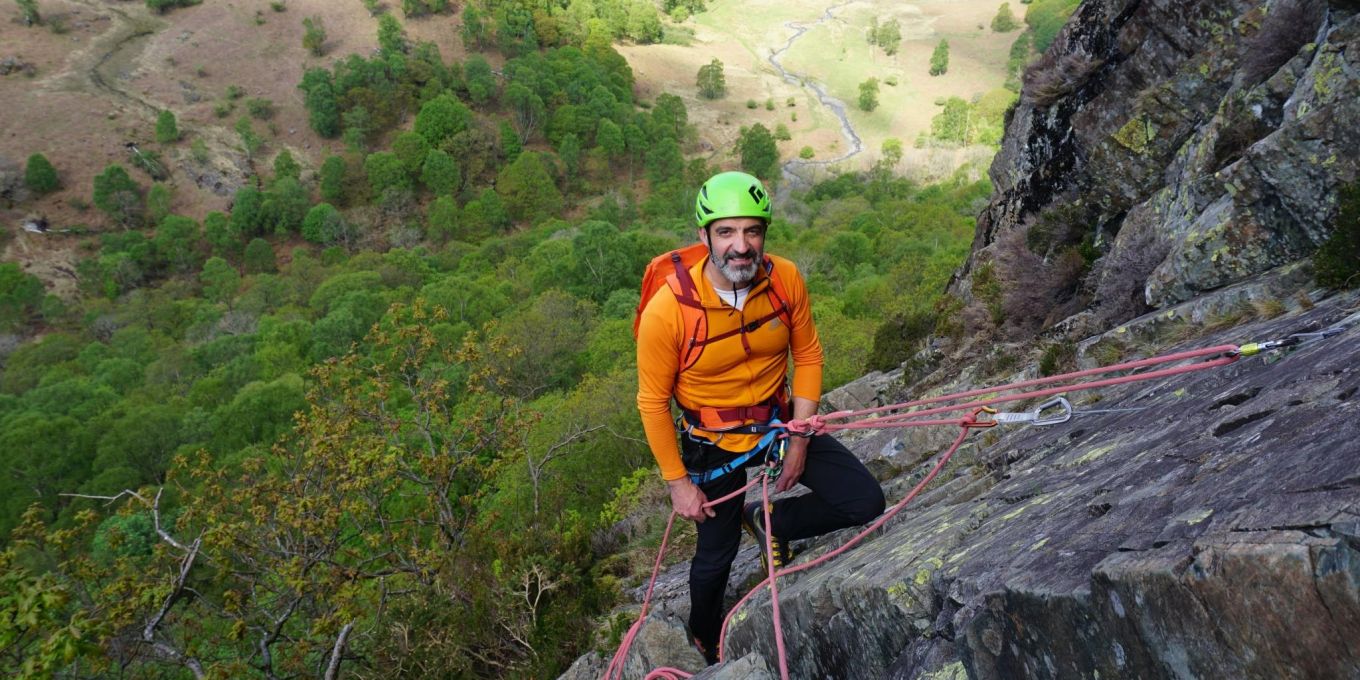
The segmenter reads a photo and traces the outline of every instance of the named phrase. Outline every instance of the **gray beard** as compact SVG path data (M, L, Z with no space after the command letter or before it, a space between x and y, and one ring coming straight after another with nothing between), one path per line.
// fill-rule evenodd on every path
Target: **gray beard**
M710 254L710 259L724 277L735 287L740 287L750 283L756 276L761 258L753 254L753 260L749 265L739 266L730 264L725 256L721 262L716 256Z

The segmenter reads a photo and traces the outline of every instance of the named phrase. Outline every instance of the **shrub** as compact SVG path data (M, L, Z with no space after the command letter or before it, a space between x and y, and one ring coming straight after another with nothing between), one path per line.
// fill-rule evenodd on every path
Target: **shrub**
M751 109L757 109L757 104L756 100L752 99L748 99L746 103L746 108Z
M27 160L24 179L26 187L39 195L49 193L59 188L60 184L56 170L42 153L34 153Z
M1003 2L1000 7L997 14L993 19L991 23L991 28L993 32L1003 33L1015 30L1020 25L1015 18L1009 6L1009 3Z
M254 118L260 120L267 120L272 118L274 114L274 106L271 100L264 98L251 98L246 101L246 108L249 115Z
M1038 367L1041 376L1052 376L1069 370L1074 366L1075 358L1075 347L1069 342L1062 342L1048 345L1041 356Z
M302 41L303 46L314 56L322 56L325 51L324 47L327 36L321 17L309 17L303 19L304 34Z
M861 110L868 112L874 111L878 106L879 84L877 78L871 78L859 84L859 90L858 105Z
M29 26L35 26L42 24L42 19L37 6L36 0L16 0L20 10L22 22Z
M930 311L917 311L896 315L879 326L874 335L873 347L867 362L867 368L871 370L891 370L899 366L919 350L921 345L934 329L937 323L936 315Z
M131 178L123 167L113 163L93 179L93 201L96 207L118 222L125 224L139 223L144 211L140 188Z
M813 147L809 146L805 146L800 149L799 154L799 158L806 160L814 158L815 152Z
M929 73L933 76L937 76L945 74L948 68L949 54L949 46L947 40L942 39L935 48L930 59L930 66Z
M167 109L159 111L155 128L155 136L158 143L165 144L169 144L180 140L180 131L178 130L176 116L172 111Z
M1339 210L1332 234L1313 257L1318 283L1331 288L1349 288L1360 285L1360 182L1356 182L1342 189L1338 198Z

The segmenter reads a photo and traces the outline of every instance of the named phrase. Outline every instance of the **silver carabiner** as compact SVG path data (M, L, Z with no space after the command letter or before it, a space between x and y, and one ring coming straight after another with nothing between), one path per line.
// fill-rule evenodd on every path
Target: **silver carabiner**
M1073 410L1069 401L1062 397L1056 397L1041 404L1031 411L1016 413L996 413L992 417L997 423L1010 424L1052 425L1068 422L1073 414ZM1047 415L1044 414L1058 408L1055 414Z

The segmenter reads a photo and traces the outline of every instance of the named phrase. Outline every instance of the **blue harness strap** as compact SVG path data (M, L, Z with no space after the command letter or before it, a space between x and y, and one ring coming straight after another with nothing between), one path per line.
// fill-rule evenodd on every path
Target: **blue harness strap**
M783 428L778 426L783 424L776 419L770 422L768 430L753 448L745 452L722 466L698 473L694 472L688 473L689 478L698 486L715 480L730 472L742 468L747 463L770 447L776 440Z

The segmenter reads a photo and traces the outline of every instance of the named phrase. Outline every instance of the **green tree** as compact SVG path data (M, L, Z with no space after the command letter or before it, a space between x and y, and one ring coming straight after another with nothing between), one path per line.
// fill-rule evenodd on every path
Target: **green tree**
M1000 6L998 12L991 22L991 30L999 33L1003 33L1012 31L1019 27L1019 23L1016 19L1011 10L1009 3L1003 2Z
M500 150L503 156L508 160L513 161L519 155L523 148L522 142L518 133L508 121L502 120L498 123Z
M236 270L221 257L211 257L205 263L200 276L204 296L210 300L219 304L228 303L234 296L240 285L240 277Z
M60 187L59 177L54 167L42 153L33 153L27 160L24 180L27 187L32 191L40 195L50 193Z
M860 83L859 88L858 105L861 110L868 112L872 112L878 107L879 83L876 78L871 78Z
M93 180L93 204L115 221L124 224L139 224L143 217L144 209L140 188L131 178L121 165L111 164Z
M526 151L521 154L498 175L496 189L513 219L536 223L561 211L563 201L561 195L537 152Z
M683 172L684 162L678 143L671 137L663 137L660 141L656 142L646 154L646 166L647 176L653 187L658 187L668 181L679 180Z
M262 213L261 219L265 229L280 234L294 233L299 230L306 213L311 204L308 192L297 179L290 177L283 177L276 180L266 195L261 209Z
M10 262L0 263L0 329L9 332L22 328L38 309L45 293L44 285L34 276L23 271L18 264Z
M700 67L697 76L697 85L700 96L707 99L715 99L723 97L727 93L722 61L714 57L709 64Z
M570 185L572 179L580 172L582 150L579 138L573 132L563 136L557 147L557 152L565 167L567 181Z
M481 11L472 3L466 3L461 14L462 26L460 33L465 49L470 51L483 49L487 35L485 19Z
M367 155L364 164L364 169L368 177L371 189L375 196L381 196L387 189L396 188L409 191L413 189L411 178L406 172L403 164L394 152L383 151Z
M230 228L243 242L246 237L254 236L263 232L267 225L264 209L265 195L252 186L243 186L237 190L233 198L230 216Z
M874 32L874 41L884 50L885 54L892 56L896 54L900 46L902 37L899 23L897 19L892 19L878 26Z
M942 39L937 45L933 51L930 60L930 66L929 73L933 76L937 76L945 74L948 68L949 54L949 46L947 40Z
M304 31L302 41L303 47L309 51L313 56L323 56L325 52L325 43L327 36L322 19L318 17L307 17L302 20Z
M622 129L610 119L604 118L599 121L596 133L596 144L607 153L611 159L618 159L622 157L626 149Z
M1068 18L1079 4L1079 0L1035 0L1027 9L1024 20L1033 35L1033 48L1036 53L1045 52L1066 22Z
M241 249L241 240L231 227L229 219L225 213L214 211L207 214L204 219L203 228L205 238L211 246L213 255L237 257Z
M346 172L346 166L343 158L337 155L331 155L324 160L319 172L319 191L322 198L333 203L341 205L345 204L344 195Z
M163 109L158 114L155 129L155 136L158 143L165 144L170 144L180 140L180 132L177 126L177 120L175 114L171 111L167 109Z
M511 225L511 219L500 196L495 190L487 188L476 198L463 207L461 218L462 230L472 240L491 234Z
M409 45L407 37L401 23L391 14L385 13L379 17L378 26L378 43L385 56L389 56L397 54L403 54L407 52Z
M450 195L439 195L428 207L426 218L426 227L428 235L439 243L444 243L458 236L459 220L459 210L456 202Z
M290 178L296 180L300 179L301 168L288 149L283 149L276 156L273 162L273 167L274 179Z
M439 147L449 138L467 129L472 122L472 111L450 93L443 93L422 106L415 119L414 131L424 137L431 148Z
M338 230L338 223L344 219L334 206L323 202L312 206L307 213L302 225L301 234L309 242L320 244L329 244L333 242L332 237Z
M528 142L539 129L546 117L546 107L540 96L522 84L514 83L506 89L505 100L513 112L515 127L521 142Z
M157 182L152 185L146 196L146 207L147 215L152 224L159 224L163 218L170 214L173 197L172 190L168 185Z
M489 63L479 54L474 54L469 56L464 65L464 80L469 97L474 104L482 105L488 102L493 98L496 88L496 80Z
M657 136L669 136L679 141L683 141L686 137L688 125L688 116L686 107L682 99L674 94L662 93L657 98L651 113L651 121Z
M334 88L334 82L332 74L324 68L314 68L306 71L299 86L305 93L304 103L308 113L310 127L322 138L334 138L340 135L342 129L340 108Z
M243 264L246 274L272 273L276 271L276 258L274 250L270 243L262 238L256 237L249 242L244 250Z
M200 231L199 223L190 218L178 215L167 215L160 222L153 240L157 254L174 274L186 274L198 269L201 259L198 250Z
M950 97L941 112L934 117L931 122L931 132L932 136L942 141L959 144L966 144L970 142L970 126L971 108L968 102L958 97Z
M412 178L420 174L425 160L430 149L430 145L423 136L413 131L405 131L398 134L392 143L392 151L401 162L404 169Z
M433 193L440 196L452 195L461 185L462 179L457 163L449 154L439 149L430 149L426 155L421 171L421 182Z
M366 107L361 105L356 105L346 111L341 117L344 129L343 138L350 151L361 152L368 149L369 137L373 133L375 126L372 115Z
M741 158L741 166L743 170L763 179L772 178L777 168L779 157L776 143L769 130L759 122L747 128L741 129L737 145L737 150Z
M896 167L902 160L904 153L904 149L902 141L897 138L886 138L881 145L881 154L882 160L888 168Z

